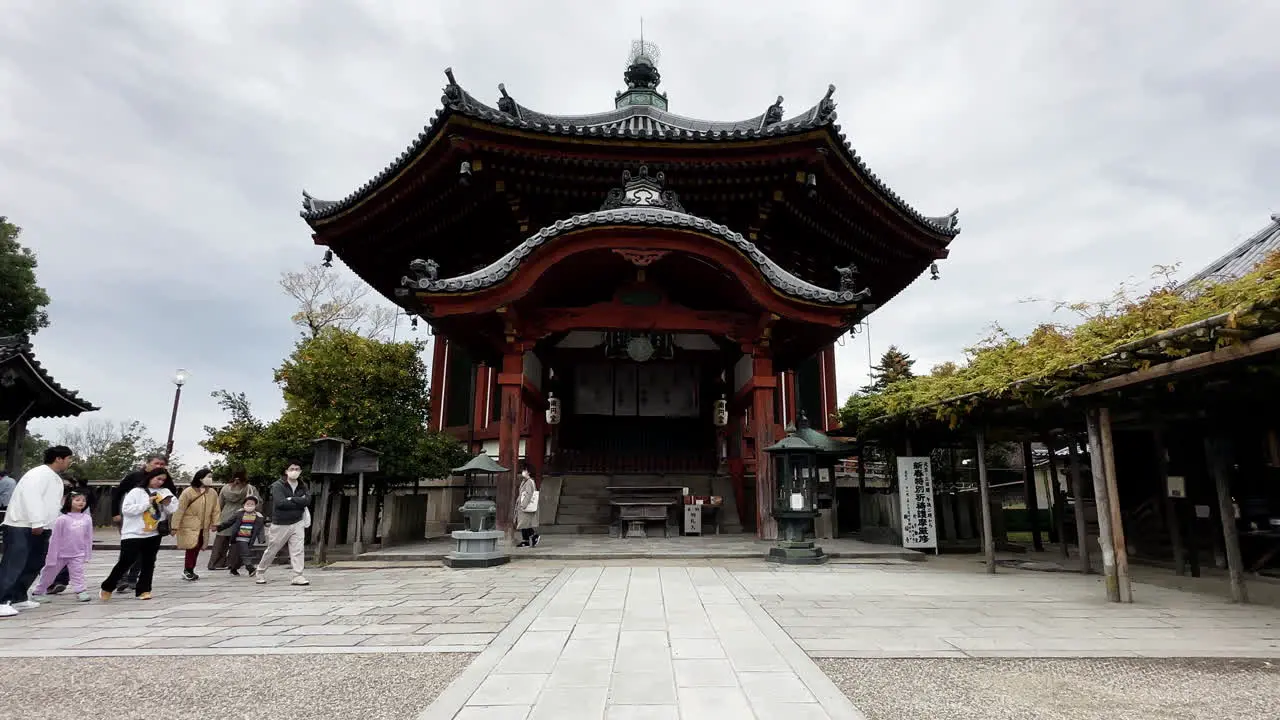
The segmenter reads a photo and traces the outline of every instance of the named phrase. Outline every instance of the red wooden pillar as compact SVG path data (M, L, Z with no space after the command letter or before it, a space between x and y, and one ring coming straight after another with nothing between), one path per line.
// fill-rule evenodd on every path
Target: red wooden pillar
M497 498L497 528L510 532L514 526L514 502L519 481L519 458L520 424L524 409L523 392L523 354L517 349L509 349L504 354L498 380L501 397L499 425L499 464L509 469L509 474L498 477Z
M823 416L819 422L814 419L810 419L814 426L821 428L824 432L832 430L835 424L834 418L839 406L838 401L836 379L836 369L834 343L823 349L819 358L822 387Z
M751 419L756 447L756 493L757 535L759 539L772 540L777 538L777 523L772 514L776 496L775 481L772 464L764 449L776 443L774 405L777 388L777 379L773 372L772 360L767 354L767 349L757 349L753 358L752 399Z
M433 342L432 364L431 369L430 399L428 425L431 430L442 430L445 404L446 383L445 383L447 359L448 341L444 335L435 335Z
M489 386L491 370L485 364L481 363L472 368L475 374L474 383L475 395L473 399L472 417L471 422L475 433L483 430L489 417L488 396L487 390ZM474 453L479 451L477 447L471 447L470 452Z

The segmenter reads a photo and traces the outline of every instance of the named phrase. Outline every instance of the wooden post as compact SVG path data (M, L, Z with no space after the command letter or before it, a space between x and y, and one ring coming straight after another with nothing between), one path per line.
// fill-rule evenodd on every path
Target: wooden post
M1173 498L1169 494L1168 479L1169 458L1162 431L1158 429L1152 432L1157 471L1160 481L1163 506L1171 542L1176 576L1183 576L1186 572L1186 554L1181 532L1179 514Z
M1243 563L1235 520L1235 513L1230 491L1231 459L1229 441L1225 436L1215 433L1205 437L1205 450L1210 472L1214 479L1226 553L1232 600L1237 603L1248 603L1248 596L1243 577Z
M9 422L7 439L6 456L6 466L13 477L21 478L23 469L23 449L26 433L27 421L23 419L18 419Z
M986 444L984 431L980 429L977 433L977 445L979 480L982 526L982 538L987 572L995 574L996 570L995 553L990 502L990 491L985 456Z
M1031 530L1033 548L1037 553L1044 550L1039 530L1038 501L1038 489L1035 481L1031 443L1030 439L1023 439L1022 444L1022 450L1024 469L1024 483L1025 507L1028 518L1028 524Z
M1098 410L1089 410L1086 415L1088 427L1089 449L1097 518L1099 529L1099 543L1103 558L1103 569L1108 599L1113 602L1121 602L1111 524L1111 502L1104 464L1099 415Z
M757 537L762 540L774 540L777 536L777 522L773 515L773 508L776 502L776 493L772 462L763 449L776 442L775 433L774 397L778 380L773 373L772 359L763 352L767 349L757 350L753 361L753 381L751 418L756 446L756 487Z
M505 530L510 541L514 532L516 491L519 483L519 458L520 424L524 406L522 395L523 387L523 353L517 348L508 350L503 356L501 372L498 379L501 395L501 410L499 422L499 463L510 471L497 477L497 515L496 519L497 529Z
M1060 479L1057 471L1056 458L1052 437L1046 433L1043 440L1048 453L1048 463L1052 501L1051 515L1053 519L1053 527L1056 528L1057 539L1063 559L1069 558L1067 535L1065 499L1065 492L1061 485ZM1052 533L1050 539L1054 540Z
M534 476L540 488L544 477L544 468L546 456L547 434L548 426L546 420L545 408L540 409L531 407L531 415L529 427L529 436L527 440L525 453L526 459L534 469Z
M312 521L312 541L314 548L314 558L316 563L323 564L327 561L327 514L330 506L329 497L331 482L330 476L325 475L320 482L320 495Z
M1117 579L1121 602L1133 602L1132 589L1129 579L1128 562L1121 504L1118 492L1118 479L1116 473L1113 436L1109 409L1104 407L1099 410L1099 423L1110 509L1111 524L1116 562Z
M355 528L355 534L352 546L352 551L353 557L357 557L364 552L364 517L365 491L364 472L358 474L355 508L356 519Z
M865 481L866 481L866 444L859 444L858 449L858 461L857 474L858 488L860 496L865 493L866 487Z
M1084 510L1084 492L1083 475L1076 441L1074 437L1068 437L1070 481L1075 502L1075 520L1080 567L1080 573L1087 574L1091 572L1090 552L1088 547L1087 520Z

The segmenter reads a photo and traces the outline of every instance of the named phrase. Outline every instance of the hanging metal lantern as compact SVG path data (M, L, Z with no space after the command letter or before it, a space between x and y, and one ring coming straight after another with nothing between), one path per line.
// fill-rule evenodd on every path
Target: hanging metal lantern
M559 425L561 417L561 400L550 393L547 400L548 404L545 414L547 425Z
M713 415L713 422L716 427L723 427L728 424L729 418L728 405L724 395L722 394L721 398L715 401Z

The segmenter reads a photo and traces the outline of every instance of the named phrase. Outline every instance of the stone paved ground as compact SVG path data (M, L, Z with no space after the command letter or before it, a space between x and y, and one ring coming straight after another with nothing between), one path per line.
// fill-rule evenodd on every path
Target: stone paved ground
M861 717L850 703L722 567L610 568L568 570L540 597L439 698L420 720L585 720L743 718L800 720Z
M141 602L126 594L107 602L78 603L70 593L52 597L41 608L0 620L0 657L63 655L177 655L254 653L480 652L558 572L554 569L514 567L498 572L436 568L397 568L342 572L310 571L308 587L292 587L285 569L274 570L269 584L259 587L248 576L232 577L224 572L205 572L197 583L180 579L181 553L169 552L160 555L153 601ZM89 573L90 585L102 580L114 559L114 552L98 552Z
M735 570L735 576L797 643L813 657L1087 657L1245 657L1280 658L1280 610L1273 607L1231 604L1215 596L1176 591L1143 584L1135 585L1133 604L1108 604L1099 577L1010 570L987 576L975 562L930 562L872 566L829 566L819 569L767 568Z
M1280 716L1280 664L1259 660L1147 658L1028 659L831 659L818 660L818 664L871 720L1134 720L1138 719L1195 720L1271 719Z
M563 535L546 533L536 548L512 548L511 553L516 561L533 560L573 561L578 560L608 561L642 559L659 559L678 564L684 561L708 558L762 560L772 546L772 542L756 540L753 535L735 534L663 537L659 535L642 538L612 538L604 534ZM867 559L874 558L894 558L909 561L925 559L923 553L895 546L869 543L849 538L822 541L823 550L833 558ZM398 545L366 553L360 557L368 561L409 560L437 560L454 549L454 542L447 538Z
M154 602L125 598L81 605L64 595L34 611L0 621L0 667L22 661L23 673L0 672L0 695L39 717L155 717L150 707L71 706L23 681L27 671L74 680L78 698L143 692L150 672L163 679L170 717L536 718L770 718L842 717L901 718L1177 718L1276 717L1280 701L1278 674L1265 660L1228 660L1235 657L1280 658L1280 608L1228 604L1220 596L1136 584L1134 605L1107 604L1097 577L1009 570L990 577L970 558L907 563L888 560L805 569L772 566L755 560L529 560L495 569L457 571L419 564L348 563L343 570L311 571L312 587L292 588L280 571L265 588L219 572L191 584L179 578L180 553L162 552ZM101 552L89 576L103 577L115 553Z

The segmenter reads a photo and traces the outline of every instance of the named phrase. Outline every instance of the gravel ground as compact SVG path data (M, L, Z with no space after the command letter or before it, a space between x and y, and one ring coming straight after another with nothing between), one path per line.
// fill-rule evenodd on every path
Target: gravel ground
M1225 720L1229 718L1280 718L1280 664L1260 660L1083 658L1077 659L819 659L815 661L870 720L1132 720L1136 718L1160 718L1164 720Z
M159 718L216 718L220 720L288 720L354 718L365 720L412 720L475 658L471 653L416 653L412 654L360 654L130 658L49 658L0 661L0 695L7 709L22 708L21 716L8 715L0 708L0 717L25 717L58 720L109 718L113 720L155 720Z

